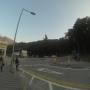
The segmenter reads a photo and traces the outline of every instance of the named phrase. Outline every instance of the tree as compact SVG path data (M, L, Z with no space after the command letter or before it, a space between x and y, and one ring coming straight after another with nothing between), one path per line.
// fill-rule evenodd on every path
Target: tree
M89 43L90 39L90 17L84 17L86 18L78 19L77 19L72 29L69 29L67 34L65 35L68 36L69 40L70 40L72 45L73 45L73 49L76 49L76 52L79 53L84 53L82 54L86 53L90 53L90 41Z

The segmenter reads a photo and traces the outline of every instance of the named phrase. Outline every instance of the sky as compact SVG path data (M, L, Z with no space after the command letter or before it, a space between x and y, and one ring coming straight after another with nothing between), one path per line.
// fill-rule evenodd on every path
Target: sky
M49 39L58 39L62 37L64 37L65 33L69 30L68 29L72 28L74 24L77 19L78 18L82 18L88 16L90 16L90 0L0 0L0 35L2 36L6 36L12 39L14 38L16 28L19 16L21 12L22 8L24 8L32 12L32 11L36 13L34 16L29 13L28 13L24 11L21 18L19 25L18 31L16 39L16 41L21 42L30 42L34 41L41 40L43 39L45 34L47 35Z

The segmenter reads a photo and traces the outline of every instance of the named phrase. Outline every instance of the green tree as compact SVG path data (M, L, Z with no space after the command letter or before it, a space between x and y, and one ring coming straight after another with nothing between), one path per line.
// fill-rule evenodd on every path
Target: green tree
M84 17L86 18L78 19L77 19L72 29L69 29L67 34L66 35L69 39L70 40L72 45L73 45L73 49L77 50L76 51L76 52L81 53L90 53L90 41L89 43L90 39L90 17Z

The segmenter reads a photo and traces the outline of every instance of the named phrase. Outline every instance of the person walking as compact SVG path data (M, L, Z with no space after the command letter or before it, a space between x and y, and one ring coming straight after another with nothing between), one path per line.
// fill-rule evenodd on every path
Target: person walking
M18 57L16 57L15 62L16 67L16 71L18 71L19 64L19 60Z
M0 58L0 65L1 73L3 71L4 65L4 61L2 55Z

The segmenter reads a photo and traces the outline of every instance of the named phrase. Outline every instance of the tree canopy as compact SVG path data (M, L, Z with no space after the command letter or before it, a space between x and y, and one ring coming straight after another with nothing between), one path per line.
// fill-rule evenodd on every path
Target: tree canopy
M78 19L77 19L72 29L69 29L66 35L72 44L73 45L73 49L77 48L76 49L76 52L85 54L86 52L86 54L89 53L90 53L90 17L84 17L86 18Z

